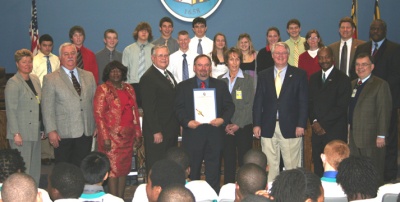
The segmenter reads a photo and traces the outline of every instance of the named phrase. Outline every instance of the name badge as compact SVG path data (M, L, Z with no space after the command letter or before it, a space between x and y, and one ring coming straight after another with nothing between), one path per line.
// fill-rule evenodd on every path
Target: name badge
M241 100L242 98L242 91L240 90L236 90L236 98L237 100Z
M351 97L354 98L356 94L357 90L356 88L354 89L353 90Z

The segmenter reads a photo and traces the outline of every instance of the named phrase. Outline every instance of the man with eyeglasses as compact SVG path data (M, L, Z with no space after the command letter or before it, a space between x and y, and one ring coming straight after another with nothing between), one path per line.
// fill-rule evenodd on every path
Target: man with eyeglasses
M308 105L308 87L307 76L305 71L288 64L288 59L290 52L289 46L283 42L277 42L272 48L272 57L274 61L274 67L265 70L259 73L255 97L253 107L253 132L256 138L261 138L261 144L263 152L267 155L269 168L268 181L272 182L279 173L280 153L282 153L283 162L286 170L293 169L301 165L302 138L304 134L307 123Z
M329 45L330 48L332 48L334 57L335 67L344 73L349 76L350 74L350 68L352 64L355 54L357 47L366 42L358 39L353 39L354 31L355 33L356 26L351 17L345 17L340 20L339 25L339 33L341 38L340 40Z
M155 45L152 50L151 59L153 63L140 79L139 85L142 98L142 106L144 115L142 127L144 140L147 174L155 162L164 158L166 152L169 148L177 146L177 140L180 129L173 110L173 105L175 97L175 88L177 84L172 73L167 70L169 63L169 51L167 46L163 45Z
M363 52L370 54L374 59L375 67L372 72L375 76L379 77L388 82L390 88L392 99L393 108L391 114L391 120L388 135L386 139L385 173L385 182L396 180L397 177L398 167L397 163L398 153L398 110L400 106L400 45L391 41L386 38L387 28L385 21L379 19L373 21L370 26L369 36L372 40L357 47L356 55ZM354 62L351 77L352 79L356 78Z
M385 140L388 135L388 132L392 108L392 99L388 83L382 79L371 74L375 67L372 56L367 53L361 53L355 57L355 70L358 78L352 81L352 87L353 91L351 97L349 108L349 123L350 127L349 140L350 153L354 156L366 156L372 159L379 173L379 185L383 184L383 179L385 159Z

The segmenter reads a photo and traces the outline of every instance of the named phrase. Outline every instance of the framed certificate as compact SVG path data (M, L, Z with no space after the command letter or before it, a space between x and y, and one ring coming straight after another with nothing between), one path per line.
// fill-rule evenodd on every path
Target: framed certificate
M215 119L216 117L216 92L215 88L208 88L204 89L198 88L197 89L193 89L194 103L194 108L195 120L201 123L206 123L206 124L210 123L210 121Z

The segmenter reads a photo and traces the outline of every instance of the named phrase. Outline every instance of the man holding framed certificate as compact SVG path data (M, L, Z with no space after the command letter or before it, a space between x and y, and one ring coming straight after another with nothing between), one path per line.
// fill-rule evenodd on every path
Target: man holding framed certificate
M205 168L206 180L218 194L220 187L220 157L223 146L223 139L224 129L226 125L230 120L234 113L235 107L226 84L222 81L209 77L211 68L211 61L208 56L201 54L194 59L194 71L196 76L178 84L176 91L175 110L177 116L180 124L183 128L182 133L182 146L190 154L190 165L191 171L190 176L191 180L199 180L202 161L205 160ZM210 120L209 122L204 120Z

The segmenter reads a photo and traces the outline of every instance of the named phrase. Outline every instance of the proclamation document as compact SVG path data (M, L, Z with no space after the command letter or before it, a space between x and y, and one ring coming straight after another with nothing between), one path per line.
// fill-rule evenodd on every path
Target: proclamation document
M216 118L216 93L215 88L211 88L203 89L199 88L197 89L193 89L194 101L194 106L195 120L201 123L206 123L206 124L210 123L210 121Z

